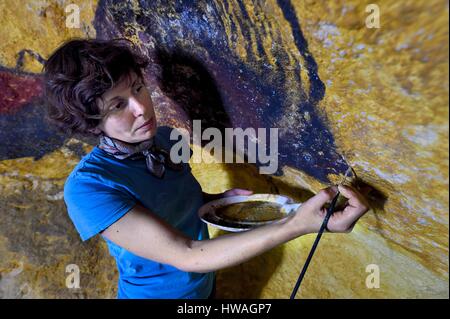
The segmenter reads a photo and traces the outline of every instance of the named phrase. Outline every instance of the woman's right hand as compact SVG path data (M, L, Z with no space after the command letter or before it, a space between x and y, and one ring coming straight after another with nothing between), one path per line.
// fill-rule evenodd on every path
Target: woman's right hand
M342 210L334 212L329 219L327 226L330 232L337 233L347 233L351 232L358 219L366 213L370 209L367 201L362 194L352 187L340 185L323 189L314 196L300 206L290 221L302 234L309 233L318 233L327 212L324 204L331 202L339 188L340 194L348 199L346 206Z

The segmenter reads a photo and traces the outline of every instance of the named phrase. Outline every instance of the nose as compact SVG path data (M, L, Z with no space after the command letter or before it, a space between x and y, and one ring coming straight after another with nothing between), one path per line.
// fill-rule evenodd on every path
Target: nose
M129 101L131 109L135 117L141 116L142 115L146 112L146 108L144 103L140 102L136 97L130 97L130 99Z

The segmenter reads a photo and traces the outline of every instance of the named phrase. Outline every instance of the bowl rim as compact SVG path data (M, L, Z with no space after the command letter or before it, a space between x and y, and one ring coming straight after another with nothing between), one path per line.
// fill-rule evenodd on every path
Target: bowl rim
M217 208L232 204L254 201L264 201L276 203L281 205L294 203L293 199L284 195L262 193L264 194L254 194L246 196L244 195L239 195L226 197L211 201L201 206L198 211L198 215L201 220L207 224L220 229L232 232L236 232L245 231L260 226L270 224L283 219L288 216L275 220L255 222L243 221L232 221L221 218L215 212Z

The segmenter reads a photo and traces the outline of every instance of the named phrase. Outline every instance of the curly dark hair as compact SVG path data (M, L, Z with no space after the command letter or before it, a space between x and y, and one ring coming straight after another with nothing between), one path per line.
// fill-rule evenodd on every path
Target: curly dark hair
M122 38L110 40L86 39L72 39L62 44L48 59L44 65L45 94L47 111L47 120L65 133L71 135L78 134L82 136L94 136L99 135L90 131L96 127L101 120L102 116L98 103L104 93L133 72L143 79L142 69L149 65L149 60L136 52L131 41Z

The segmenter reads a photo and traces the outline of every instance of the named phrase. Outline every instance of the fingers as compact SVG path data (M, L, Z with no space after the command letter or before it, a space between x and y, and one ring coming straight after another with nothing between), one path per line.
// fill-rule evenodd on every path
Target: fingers
M237 195L249 195L253 194L253 191L244 189L236 188L230 190L231 193Z
M321 190L314 196L304 203L302 206L307 206L311 209L315 210L320 211L323 206L327 203L331 201L336 194L338 190L337 186L332 186Z
M341 194L348 199L348 204L342 212L342 218L347 222L355 222L363 215L368 211L370 207L367 202L361 194L350 186L339 185L339 189Z
M339 185L338 188L342 196L346 197L348 200L348 204L353 207L363 207L366 209L370 208L369 207L368 203L364 197L364 196L360 194L357 190L352 187L349 186Z
M240 193L238 194L245 195L249 195L253 193L253 191L244 189L235 189Z
M337 188L336 186L321 190L318 194L310 199L301 206L302 207L306 205L311 209L316 211L320 211L319 215L323 217L326 212L325 209L321 209L326 203L332 200L338 190L342 196L348 199L346 207L342 210L334 212L328 223L328 228L331 232L346 233L351 232L356 223L362 215L368 211L369 206L363 195L357 191L357 190L350 186L339 185Z

